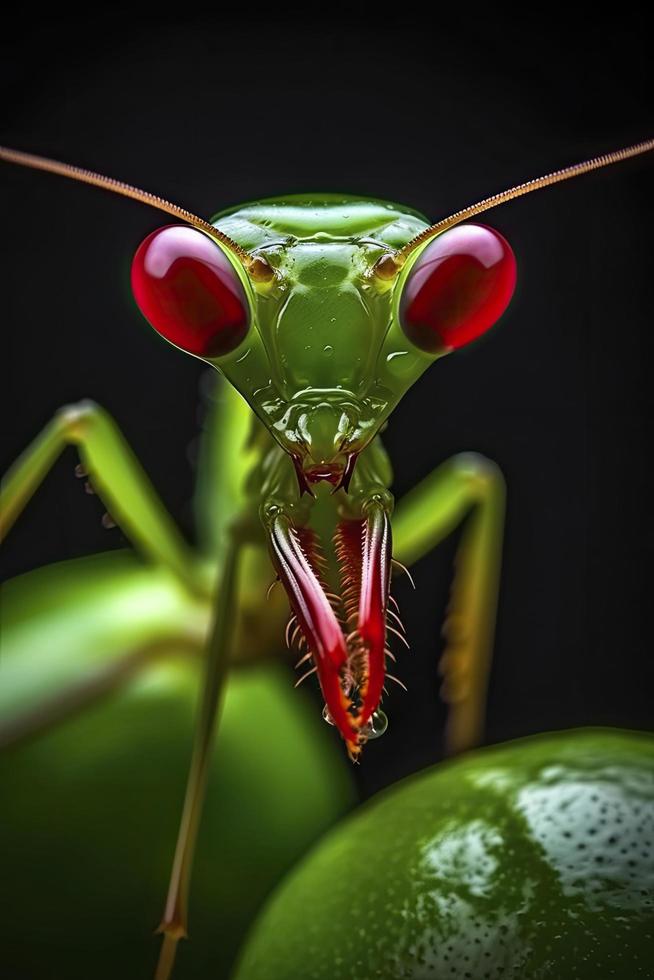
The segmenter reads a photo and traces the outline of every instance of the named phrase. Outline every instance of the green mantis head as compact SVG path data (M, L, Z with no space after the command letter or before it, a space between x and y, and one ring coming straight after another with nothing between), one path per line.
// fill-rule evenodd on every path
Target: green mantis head
M226 212L214 218L214 226L249 256L249 268L220 241L211 242L201 232L172 226L153 233L141 247L134 262L133 285L144 314L168 339L216 365L236 387L295 464L301 492L320 479L347 488L357 456L373 438L397 402L430 363L456 345L451 336L454 320L458 330L490 305L495 320L509 300L514 280L512 252L494 231L470 225L464 234L467 251L456 240L458 231L448 233L445 250L439 242L422 242L397 274L384 277L383 269L406 245L430 227L418 213L387 202L322 194L264 200ZM405 301L424 266L429 266L426 285L433 290L434 273L440 295L431 298L441 325L433 325L434 313L418 311L425 337L408 327ZM479 261L479 241L470 248L471 232L491 251ZM475 334L491 324L487 315ZM503 272L498 287L498 262ZM425 282L416 291L424 294Z
M237 351L219 365L268 427L275 438L300 466L306 480L327 479L337 484L348 471L348 465L376 433L398 399L434 357L414 356L412 376L395 377L385 368L389 352L384 343L392 318L393 290L372 272L380 257L390 254L427 226L427 222L415 213L387 203L333 195L315 195L263 201L219 216L214 223L244 247L267 262L275 275L265 283L255 283L248 293L256 334L247 340L250 364ZM405 350L409 347L400 333L395 343ZM259 369L253 379L252 365Z

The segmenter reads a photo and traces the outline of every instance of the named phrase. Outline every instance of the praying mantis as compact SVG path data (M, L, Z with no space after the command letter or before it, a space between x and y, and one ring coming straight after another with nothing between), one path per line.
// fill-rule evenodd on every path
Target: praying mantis
M381 704L387 681L401 683L390 642L406 642L400 614L390 590L393 565L404 571L463 523L444 635L447 644L439 665L449 710L445 743L452 754L477 744L482 730L501 562L505 486L498 466L478 454L465 453L443 463L395 506L390 489L393 471L379 435L402 396L435 361L479 337L497 322L510 301L516 279L515 257L500 233L469 220L515 197L654 149L650 140L529 181L466 208L434 224L407 207L335 194L273 198L227 210L209 222L156 196L86 170L14 150L1 150L3 160L80 180L158 208L182 222L156 230L138 248L132 266L133 294L146 319L171 344L214 367L227 382L222 415L214 427L207 510L214 511L211 558L196 555L182 539L111 417L89 401L62 409L9 471L2 494L2 530L8 531L65 445L78 446L81 471L134 546L182 595L175 628L191 633L190 642L206 646L205 673L194 748L168 895L160 928L163 940L156 980L171 976L178 941L186 934L189 883L206 782L212 740L231 648L266 646L272 629L283 630L283 607L275 593L285 593L291 616L286 627L286 642L299 650L300 681L316 673L325 703L323 714L353 761L359 761L367 741L381 735L387 723ZM279 584L268 608L261 604L271 577Z

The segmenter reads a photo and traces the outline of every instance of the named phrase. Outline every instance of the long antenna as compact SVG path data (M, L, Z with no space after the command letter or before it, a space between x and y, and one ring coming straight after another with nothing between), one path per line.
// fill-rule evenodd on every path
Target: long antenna
M423 230L395 253L383 256L373 270L383 279L390 279L399 271L408 257L417 247L433 237L474 216L523 195L603 167L622 161L646 152L654 150L654 138L616 151L608 153L528 181L496 194L458 211Z
M49 172L92 185L135 200L167 213L207 234L217 240L236 255L248 271L258 271L262 260L251 255L231 238L205 220L189 211L158 196L123 182L86 169L10 148L0 147L0 159L18 165Z

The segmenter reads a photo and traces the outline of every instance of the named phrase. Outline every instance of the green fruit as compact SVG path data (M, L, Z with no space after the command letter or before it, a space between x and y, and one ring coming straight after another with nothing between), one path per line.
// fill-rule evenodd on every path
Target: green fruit
M523 980L634 980L654 975L654 739L645 735L601 730L584 730L536 737L480 751L412 777L386 791L332 831L278 889L253 930L235 975L236 980L400 980L492 980L508 978Z
M153 975L161 939L153 934L162 913L182 803L192 742L200 657L183 649L145 667L110 695L0 755L1 806L0 835L2 889L6 898L2 915L2 975L20 980L143 980ZM339 742L281 666L270 661L232 670L229 677L192 881L189 942L181 942L176 973L180 979L226 976L242 938L264 897L301 853L353 803L353 792ZM85 664L99 664L101 652L110 662L121 644L129 602L144 630L146 612L161 626L176 597L160 594L170 587L122 556L74 562L25 576L8 587L3 645L3 719L11 721L11 711L37 704L47 691L80 676Z

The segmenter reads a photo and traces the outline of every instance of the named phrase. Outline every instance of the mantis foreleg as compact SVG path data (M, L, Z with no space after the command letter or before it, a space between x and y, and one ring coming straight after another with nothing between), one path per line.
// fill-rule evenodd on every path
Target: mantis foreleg
M478 454L464 453L451 458L426 478L398 504L393 521L394 555L403 563L410 564L422 557L464 520L465 524L458 550L450 603L443 631L447 643L439 667L443 679L443 696L450 706L446 734L446 751L456 754L475 745L480 740L484 718L486 690L491 658L501 558L505 492L503 477L496 464Z
M94 402L86 400L61 409L13 465L5 478L0 496L0 537L7 533L66 445L76 445L89 479L113 518L142 553L159 564L168 567L182 583L192 590L196 588L191 553L164 507L141 466L115 423L108 413Z

